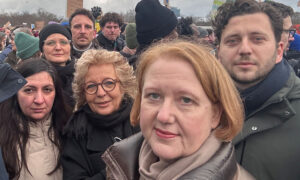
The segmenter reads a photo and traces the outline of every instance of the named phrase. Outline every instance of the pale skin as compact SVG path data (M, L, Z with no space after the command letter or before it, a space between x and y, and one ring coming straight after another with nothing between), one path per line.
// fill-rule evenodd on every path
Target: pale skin
M47 72L43 71L44 72L37 73L26 78L27 82L27 84L19 90L17 94L18 100L19 105L24 115L36 121L42 121L46 120L49 116L54 102L55 96L55 88L52 77Z
M149 67L144 75L144 83L142 90L140 117L140 125L144 138L150 145L154 153L162 160L172 160L190 155L198 150L211 133L212 129L216 128L219 123L222 110L219 106L211 103L204 91L190 64L179 58L166 58L164 57L157 60Z
M108 92L104 91L104 89L99 85L96 93L91 95L92 94L89 94L85 93L86 100L89 106L93 112L103 115L107 115L110 114L115 111L118 110L124 94L121 89L120 84L121 83L116 83L116 86L112 91ZM85 78L85 84L90 83L101 83L105 78L117 79L117 77L113 64L98 64L96 65L91 65L89 68Z
M232 17L229 21L222 33L221 40L218 49L218 58L234 80L237 87L242 90L249 88L260 82L264 79L277 63L281 62L283 51L283 42L276 43L275 36L271 26L271 24L267 15L263 13L255 13L246 15Z
M61 66L65 66L67 61L70 59L71 47L70 43L67 38L64 35L57 33L49 35L45 41L43 48L43 54L44 54L46 59L51 62L57 64ZM55 46L51 46L47 45L47 42L55 42ZM69 42L66 44L60 43L61 41L64 42Z
M107 22L103 28L102 31L103 34L108 40L115 41L120 34L120 28L118 23L112 22Z
M84 15L76 15L72 20L71 25L72 41L74 46L79 49L83 49L87 48L95 37L96 35L96 31L94 28L93 22L86 16Z

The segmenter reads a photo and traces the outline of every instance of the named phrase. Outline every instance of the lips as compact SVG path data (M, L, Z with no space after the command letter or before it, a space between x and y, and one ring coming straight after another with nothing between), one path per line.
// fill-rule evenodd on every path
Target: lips
M102 107L103 108L108 106L110 102L111 101L102 101L104 102L99 102L95 103L98 107Z
M163 130L156 128L155 127L155 132L158 137L165 139L169 139L173 138L177 136L178 135L171 132Z
M35 113L40 113L44 111L44 108L32 108L32 111Z

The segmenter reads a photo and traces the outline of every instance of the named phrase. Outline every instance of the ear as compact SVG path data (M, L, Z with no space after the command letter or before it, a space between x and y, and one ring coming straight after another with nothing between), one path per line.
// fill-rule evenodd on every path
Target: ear
M277 63L281 62L281 61L283 57L283 51L284 53L283 47L283 43L281 40L278 44L278 46L276 52L276 59L275 63L277 64Z
M219 125L222 113L223 113L223 109L219 103L215 104L213 104L213 112L214 114L212 116L211 128L214 129Z

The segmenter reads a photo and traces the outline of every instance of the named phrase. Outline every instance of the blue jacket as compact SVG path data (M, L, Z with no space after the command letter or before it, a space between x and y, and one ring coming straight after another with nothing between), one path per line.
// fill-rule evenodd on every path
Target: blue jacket
M4 162L2 156L2 152L0 148L0 180L8 180L8 176L7 172L5 168Z
M2 61L2 63L7 56L12 50L12 46L10 43L9 45L5 47L5 48L0 54L0 61Z

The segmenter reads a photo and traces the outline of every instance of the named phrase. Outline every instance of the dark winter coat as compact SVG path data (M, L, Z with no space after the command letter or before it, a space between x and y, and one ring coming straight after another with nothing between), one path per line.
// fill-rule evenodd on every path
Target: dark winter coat
M71 59L78 60L85 51L79 51L75 49L74 48L72 44L71 48L72 46L71 51ZM97 39L93 39L92 41L92 45L91 45L90 49L101 49L101 47L100 47L98 42Z
M103 32L99 32L98 37L97 35L97 39L98 41L100 46L105 49L109 51L116 51L120 52L125 46L125 42L122 38L118 37L115 41L108 40L102 33Z
M106 116L93 113L90 109L88 105L84 105L81 109L78 110L70 120L65 130L64 147L62 155L63 175L63 180L95 179L100 180L106 178L105 165L101 158L101 156L109 146L115 142L130 136L138 131L138 129L131 127L129 119L132 103L124 100L119 110L111 114Z
M75 101L73 97L72 84L72 83L74 76L75 69L74 64L75 66L75 60L71 60L67 62L66 66L61 66L53 64L57 71L59 76L61 79L62 84L63 92L66 98L66 102L73 108L75 104Z
M284 86L267 100L262 105L247 116L241 133L234 139L233 143L235 144L237 159L240 164L258 180L281 180L285 179L292 180L300 180L300 152L300 143L299 139L300 135L300 80L293 71L290 71L290 75Z

